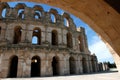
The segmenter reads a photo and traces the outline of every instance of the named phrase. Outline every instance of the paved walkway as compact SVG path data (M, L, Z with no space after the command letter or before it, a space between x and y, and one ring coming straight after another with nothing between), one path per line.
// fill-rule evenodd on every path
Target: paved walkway
M93 74L79 75L65 76L53 77L49 77L35 78L13 78L9 79L11 78L1 79L2 80L120 80L120 73L116 72L111 72L107 73L99 73Z

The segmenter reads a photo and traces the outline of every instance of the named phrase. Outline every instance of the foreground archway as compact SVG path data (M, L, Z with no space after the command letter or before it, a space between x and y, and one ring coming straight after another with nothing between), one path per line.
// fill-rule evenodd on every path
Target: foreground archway
M119 27L120 25L119 20L120 22L120 17L119 13L118 13L106 3L105 4L104 0L88 0L82 1L84 0L78 0L80 1L77 0L77 2L74 0L65 1L61 0L57 1L53 0L28 0L26 1L31 1L35 2L42 3L58 7L63 9L71 13L80 18L92 27L101 37L107 45L109 48L117 64L117 66L119 69L120 71L120 35L119 37L120 31L120 27ZM14 0L1 0L1 2L16 1ZM27 0L23 0L21 1L25 1Z

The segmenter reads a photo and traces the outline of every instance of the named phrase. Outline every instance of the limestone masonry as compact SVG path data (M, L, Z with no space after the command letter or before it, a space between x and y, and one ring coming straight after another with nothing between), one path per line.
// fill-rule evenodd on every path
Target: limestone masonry
M29 77L50 76L55 76L64 75L79 74L95 72L99 71L98 62L97 63L97 58L95 55L91 55L90 51L88 49L87 38L85 34L85 29L81 27L77 29L72 19L68 13L64 12L63 15L58 14L57 10L56 10L52 8L47 12L46 13L40 5L37 5L33 7L34 8L28 7L22 3L18 3L14 8L10 7L7 3L3 2L4 3L0 3L0 33L0 77L4 78L11 77L9 78L16 77ZM2 15L4 10L6 10L6 12L5 16Z

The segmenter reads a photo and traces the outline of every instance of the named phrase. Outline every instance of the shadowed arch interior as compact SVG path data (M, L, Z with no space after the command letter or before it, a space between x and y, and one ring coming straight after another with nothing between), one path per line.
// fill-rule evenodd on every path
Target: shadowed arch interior
M68 48L72 48L73 46L72 38L72 34L68 32L66 36L67 38L67 46Z
M82 62L83 73L87 73L87 63L85 57L84 59L83 57Z
M17 73L18 63L18 57L17 56L13 56L10 61L10 64L8 77L12 78L17 77Z
M36 26L33 30L33 33L32 38L36 37L37 38L37 42L35 43L31 43L34 44L40 45L41 43L41 29L37 27Z
M34 56L33 58L32 56L31 65L31 77L39 77L40 76L41 66L41 61L39 56Z
M52 38L51 42L52 40L52 45L58 45L58 32L56 30L52 30L51 40Z
M22 28L20 26L16 26L14 29L14 35L13 44L18 44L21 40L22 32Z
M75 74L76 72L76 66L75 59L72 57L70 57L69 60L69 68L70 74Z
M55 76L59 75L60 68L59 67L60 63L59 62L59 57L55 56L54 56L52 60L52 66L53 76Z

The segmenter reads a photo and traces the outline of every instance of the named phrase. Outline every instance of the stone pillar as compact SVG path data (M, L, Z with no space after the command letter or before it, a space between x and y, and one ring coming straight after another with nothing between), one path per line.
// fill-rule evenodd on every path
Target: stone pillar
M69 59L67 57L66 61L65 66L66 64L66 72L65 70L66 75L69 75L70 74L70 70Z
M41 77L44 77L46 74L46 60L45 59L41 59Z
M62 76L64 75L64 71L65 65L64 64L64 60L60 60L59 63L59 75Z
M80 74L81 73L80 66L81 68L80 64L80 60L77 60L76 63L76 74Z
M87 73L90 73L90 68L89 61L88 58L86 62L87 66L86 64L87 68Z
M53 75L52 68L52 60L48 60L50 59L46 60L46 72L45 70L46 74L45 72L46 76L52 76Z
M4 59L6 58L2 59L2 61L1 65L2 63L1 68L1 78L7 78L9 74L9 68L10 62L9 64L9 59Z
M80 60L80 66L79 64L80 70L80 74L84 73L83 72L83 67L82 60Z
M18 66L17 73L17 77L24 77L23 72L24 62L23 58L18 58Z
M23 73L22 77L30 77L31 75L31 59L30 61L28 57L25 61L24 63L23 61Z

